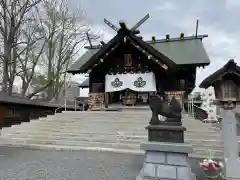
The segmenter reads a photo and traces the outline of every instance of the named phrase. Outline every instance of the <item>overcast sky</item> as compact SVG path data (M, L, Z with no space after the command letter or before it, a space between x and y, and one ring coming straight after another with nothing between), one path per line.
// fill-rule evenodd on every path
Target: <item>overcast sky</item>
M196 19L199 18L199 34L208 34L210 37L203 39L204 46L211 60L211 64L203 70L199 70L197 74L197 85L207 76L221 67L231 58L238 60L240 56L239 44L240 36L240 0L147 0L75 0L74 4L78 5L84 10L88 20L93 27L101 28L104 35L104 40L114 36L116 32L115 32L105 24L102 19L106 18L117 25L119 20L125 20L128 27L132 26L146 14L150 12L150 18L139 28L144 39L149 40L153 34L158 38L164 38L165 34L169 33L171 37L179 36L180 32L185 32L185 36L195 34Z

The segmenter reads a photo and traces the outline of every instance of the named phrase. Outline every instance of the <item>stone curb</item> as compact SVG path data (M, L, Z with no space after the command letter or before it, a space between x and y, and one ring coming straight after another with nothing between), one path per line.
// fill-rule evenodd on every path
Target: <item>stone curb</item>
M22 148L36 150L46 150L64 151L81 151L83 150L88 151L105 152L109 152L125 154L142 155L144 154L144 151L140 150L132 150L122 149L110 148L92 147L81 147L63 146L46 145L28 144L18 144L20 145L14 144L0 144L0 147L3 146L11 147L16 148ZM191 158L208 158L204 155L197 155L193 153L189 154L190 159ZM213 156L214 159L222 159L221 157Z

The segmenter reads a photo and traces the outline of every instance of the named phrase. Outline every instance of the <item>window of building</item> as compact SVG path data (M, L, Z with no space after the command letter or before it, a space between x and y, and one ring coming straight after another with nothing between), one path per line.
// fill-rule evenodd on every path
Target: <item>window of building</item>
M125 55L124 59L125 57L125 66L132 66L132 55L130 54L125 54L124 57Z
M235 98L236 96L236 87L235 83L231 80L226 81L223 85L223 97L226 98Z
M213 110L209 110L209 112L213 112Z
M212 96L212 93L209 93L209 96Z

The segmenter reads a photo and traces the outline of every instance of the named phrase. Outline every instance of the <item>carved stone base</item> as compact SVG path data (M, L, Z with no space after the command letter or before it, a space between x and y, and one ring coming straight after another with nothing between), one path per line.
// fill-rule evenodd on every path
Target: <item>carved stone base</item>
M186 128L182 126L178 126L160 125L150 125L145 128L148 129L148 139L151 143L151 141L158 142L169 142L180 143L184 143L184 132L186 129Z
M137 175L136 180L148 180L152 179L157 180L196 180L196 175L191 172L191 169L189 164L188 163L188 153L192 153L192 148L190 144L184 143L169 143L151 142L141 143L141 149L145 150L145 157L143 167L140 172L138 176Z

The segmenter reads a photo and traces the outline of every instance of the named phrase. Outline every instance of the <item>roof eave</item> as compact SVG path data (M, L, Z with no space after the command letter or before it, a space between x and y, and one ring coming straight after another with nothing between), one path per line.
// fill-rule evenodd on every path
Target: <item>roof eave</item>
M201 82L199 86L200 88L204 88L206 89L211 86L214 85L215 82L221 77L225 75L224 71L225 72L231 70L235 72L238 71L239 74L240 72L240 66L239 68L233 60L229 60L223 67L216 71L212 74L206 78Z
M128 36L138 44L142 46L146 46L145 47L149 52L151 54L154 56L155 56L161 61L168 66L170 71L176 71L176 63L174 62L166 56L147 43L138 38L137 36L131 34Z
M120 39L121 38L121 34L117 34L114 38L100 49L98 49L100 50L96 52L98 53L96 53L84 64L82 66L79 71L81 71L86 72L91 66L93 64L99 59L102 58L108 49L113 47L113 46L117 44L117 43Z
M67 73L70 73L74 75L77 74L84 74L88 73L80 68L79 70L67 70Z

